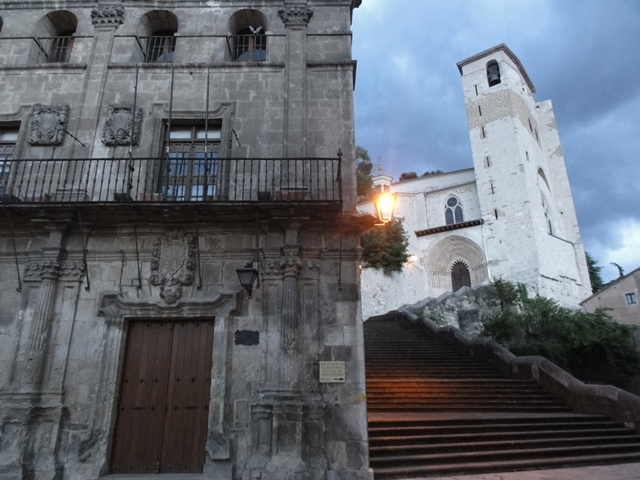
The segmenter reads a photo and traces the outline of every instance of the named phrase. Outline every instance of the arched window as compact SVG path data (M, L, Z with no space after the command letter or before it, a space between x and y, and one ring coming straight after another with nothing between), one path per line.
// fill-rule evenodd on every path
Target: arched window
M230 46L232 59L238 61L265 61L267 50L266 21L265 16L256 10L246 9L237 12L231 17L230 24L230 30L232 34Z
M60 10L48 14L41 19L36 26L36 41L35 52L33 56L34 63L65 63L69 62L73 43L73 36L77 28L77 19L75 15L68 11Z
M452 196L447 199L445 207L445 221L446 225L449 225L463 222L463 212L462 205L458 198L454 196Z
M499 65L496 60L491 60L493 61L488 62L486 67L486 71L489 87L491 87L501 83L501 77Z
M456 261L453 265L451 271L452 287L452 291L455 292L461 288L465 286L471 287L470 273L467 266L464 262L460 261Z
M148 63L173 63L175 54L176 43L176 39L175 35L178 30L178 21L176 16L172 12L161 10L157 10L146 13L142 18L142 24L144 27L144 37L143 37L145 49L144 54L144 61Z

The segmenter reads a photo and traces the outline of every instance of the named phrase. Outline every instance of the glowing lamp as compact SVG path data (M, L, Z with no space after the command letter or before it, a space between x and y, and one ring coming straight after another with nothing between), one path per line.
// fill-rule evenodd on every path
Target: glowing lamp
M395 194L385 192L378 196L375 202L375 204L379 220L384 224L385 224L393 220L394 211L397 199Z

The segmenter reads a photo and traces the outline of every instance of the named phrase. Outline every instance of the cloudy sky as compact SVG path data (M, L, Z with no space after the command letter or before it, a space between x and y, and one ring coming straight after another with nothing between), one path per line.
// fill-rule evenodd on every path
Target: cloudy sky
M536 101L552 99L585 248L603 268L605 282L618 277L617 269L609 264L616 261L628 273L640 266L640 0L364 0L353 16L353 56L358 61L356 92L356 143L368 150L375 165L379 157L386 172L397 179L401 172L415 171L419 174L436 169L448 171L471 167L472 163L460 76L455 63L503 42L518 56L536 88Z

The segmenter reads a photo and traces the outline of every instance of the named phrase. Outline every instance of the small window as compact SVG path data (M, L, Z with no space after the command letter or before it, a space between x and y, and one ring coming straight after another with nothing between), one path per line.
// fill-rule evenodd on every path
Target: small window
M70 58L71 51L73 43L73 35L74 31L67 31L58 36L53 38L51 42L51 49L49 55L49 63L68 63Z
M625 294L626 304L629 305L637 304L637 294L634 292L630 293Z
M267 55L267 37L266 33L267 27L266 18L261 12L251 9L244 9L234 13L230 19L229 28L230 35L228 47L229 47L231 59L235 61L250 62L266 61Z
M491 87L501 83L501 76L499 66L497 61L493 60L487 63L486 71L489 87Z
M167 201L195 201L214 200L218 194L219 158L221 132L220 125L215 124L206 129L201 125L176 125L171 128L168 145L166 145L167 157L164 163L162 179L162 191Z
M449 225L463 222L463 211L461 203L457 197L452 196L447 199L445 207L445 219L446 225Z
M147 43L147 47L145 57L145 62L152 63L173 63L176 43L175 31L163 30L148 38Z
M8 182L14 153L19 131L18 127L0 127L0 196L5 195L7 184Z
M74 38L77 27L77 19L73 13L64 10L60 10L49 13L40 19L36 26L34 38L35 42L33 49L30 55L31 59L34 63L67 63L70 61Z
M261 27L248 27L247 29L241 30L238 34L234 36L234 60L241 61L266 61L266 36Z

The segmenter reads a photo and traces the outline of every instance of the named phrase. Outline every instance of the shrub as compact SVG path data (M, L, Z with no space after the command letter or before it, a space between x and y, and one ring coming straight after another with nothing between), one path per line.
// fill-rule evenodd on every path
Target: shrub
M560 306L556 301L539 296L529 299L524 293L505 281L500 286L496 285L501 304L504 300L500 292L508 292L505 298L512 299L514 291L518 292L516 301L520 303L520 311L505 307L497 314L488 316L483 319L483 334L490 336L517 355L542 355L584 381L611 383L622 387L637 375L640 364L640 356L634 347L631 328L617 323L602 310L589 313Z

